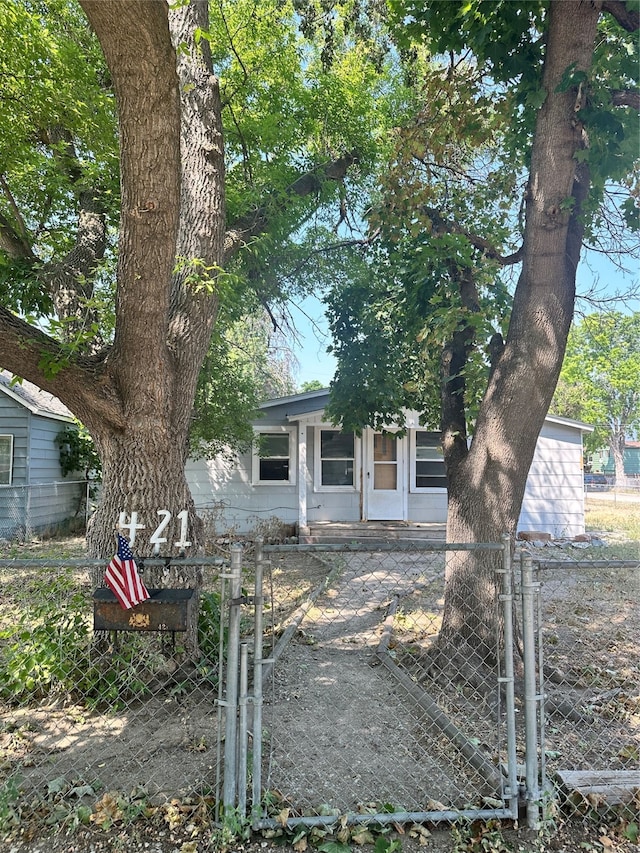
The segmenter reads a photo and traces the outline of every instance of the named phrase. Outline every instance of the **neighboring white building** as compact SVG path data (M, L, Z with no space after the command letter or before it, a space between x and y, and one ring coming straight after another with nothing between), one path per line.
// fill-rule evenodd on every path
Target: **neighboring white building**
M403 521L417 523L445 523L447 502L445 469L437 433L420 428L417 414L408 413L406 436L396 438L365 428L361 437L342 432L323 418L330 392L321 390L268 401L261 408L262 418L254 424L256 440L253 452L238 456L237 461L221 456L211 460L189 460L186 473L197 508L216 507L219 526L243 533L255 528L258 521L277 518L304 533L310 524L321 522ZM528 480L518 530L544 530L555 537L574 536L584 532L583 433L593 431L587 424L548 415L540 435Z

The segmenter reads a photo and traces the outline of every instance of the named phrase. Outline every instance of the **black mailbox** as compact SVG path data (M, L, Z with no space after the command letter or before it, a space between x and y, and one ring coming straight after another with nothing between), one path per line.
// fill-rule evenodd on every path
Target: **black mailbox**
M150 598L130 609L123 609L113 592L106 588L96 589L93 595L94 615L94 631L137 631L160 632L184 632L192 621L195 605L195 589L149 589Z

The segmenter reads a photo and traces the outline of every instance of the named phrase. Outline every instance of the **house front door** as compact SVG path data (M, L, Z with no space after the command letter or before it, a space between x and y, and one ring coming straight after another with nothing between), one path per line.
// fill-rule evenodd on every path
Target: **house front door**
M367 495L365 506L365 519L370 520L404 520L406 516L405 483L405 470L406 438L399 438L393 435L376 432L369 432L366 473Z

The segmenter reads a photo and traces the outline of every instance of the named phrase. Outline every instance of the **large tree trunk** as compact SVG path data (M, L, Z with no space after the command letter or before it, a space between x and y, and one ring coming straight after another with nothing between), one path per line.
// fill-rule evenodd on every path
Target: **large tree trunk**
M151 552L149 537L159 522L158 509L171 512L175 528L178 513L188 509L190 554L199 548L201 531L185 477L189 429L198 374L210 340L218 304L215 289L193 287L193 269L208 270L213 283L223 260L225 218L224 207L224 167L218 80L213 76L205 38L199 50L194 45L194 29L208 29L208 3L197 1L169 12L166 3L129 0L83 0L82 4L100 40L114 80L120 125L122 201L115 342L102 377L116 403L117 416L110 421L87 405L77 411L98 445L103 467L103 496L87 535L90 554L106 556L113 547L113 529L121 512L135 512L145 528L136 535L136 554L144 556ZM176 552L177 531L168 527L161 554ZM181 45L178 61L172 44Z
M460 448L460 436L443 432L449 482L447 542L499 542L504 533L514 535L537 439L549 407L562 363L574 307L576 270L582 241L581 204L588 190L588 170L575 162L574 153L584 145L583 129L576 117L583 96L576 86L558 92L565 71L574 63L577 71L590 69L601 2L551 2L543 83L547 98L537 117L527 198L523 266L517 286L506 345L494 364L468 453ZM439 648L445 659L456 657L459 664L470 661L473 668L495 661L500 632L496 595L495 558L460 551L449 555L446 576L445 608ZM572 196L576 200L570 209L565 201Z

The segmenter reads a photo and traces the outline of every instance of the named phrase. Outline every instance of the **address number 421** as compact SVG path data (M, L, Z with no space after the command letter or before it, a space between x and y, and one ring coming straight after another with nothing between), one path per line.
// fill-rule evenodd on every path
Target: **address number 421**
M158 509L157 514L162 517L158 525L148 540L154 547L154 553L159 553L161 545L167 542L167 537L162 535L166 529L172 517L171 512L165 509ZM129 531L128 539L132 547L136 538L136 531L145 529L146 525L137 522L138 512L131 512L129 517L126 512L120 512L118 528L123 531ZM188 511L185 509L178 513L177 517L180 521L180 539L172 544L176 547L182 549L189 547L192 543L187 540L188 522Z

